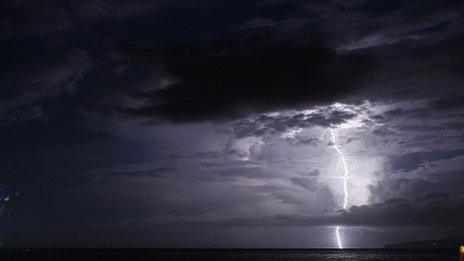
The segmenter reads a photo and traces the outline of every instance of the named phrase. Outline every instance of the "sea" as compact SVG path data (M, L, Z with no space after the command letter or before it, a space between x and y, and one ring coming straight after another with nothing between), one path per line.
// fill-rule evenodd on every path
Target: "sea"
M450 260L455 261L464 260L456 250L414 249L345 249L341 250L337 249L0 249L0 260L10 261L21 260L44 260L57 261L76 260L91 261L96 260L100 261L105 260L115 261L122 260L138 261L179 260L288 260L353 260L372 260L381 261L412 260L423 261L434 260L445 261Z

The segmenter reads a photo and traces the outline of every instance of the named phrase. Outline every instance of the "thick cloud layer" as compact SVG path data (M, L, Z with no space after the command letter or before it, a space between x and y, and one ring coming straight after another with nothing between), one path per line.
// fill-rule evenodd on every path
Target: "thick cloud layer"
M131 93L135 98L141 100L144 104L131 107L123 107L111 104L103 109L141 117L165 118L171 121L199 121L240 117L255 112L283 109L332 102L357 89L362 84L361 79L371 65L368 59L360 55L339 55L328 46L316 42L312 39L293 39L283 40L273 39L268 36L246 36L248 37L218 39L211 42L161 46L127 45L117 48L118 54L129 60L149 62L148 66L160 66L172 81L159 89L142 91Z
M339 212L324 216L306 217L308 216L293 216L283 215L252 220L242 219L220 221L216 220L211 220L208 222L232 226L336 226L387 227L432 227L438 229L450 227L459 229L462 225L462 216L464 213L464 200L463 196L456 198L446 194L428 194L422 197L410 200L402 199L391 199L382 203L370 205L354 206L347 210L340 210Z
M5 69L4 98L40 103L42 97L51 97L60 89L75 89L87 75L79 106L102 113L144 118L152 122L162 119L177 122L204 121L242 117L253 113L332 103L336 101L356 102L363 100L407 99L413 95L415 99L444 98L451 93L460 94L459 83L463 80L458 71L462 66L462 27L459 12L464 6L456 1L434 2L394 1L390 4L374 4L368 1L349 2L331 1L323 4L301 1L260 1L251 5L239 2L220 5L205 1L204 5L187 2L181 9L175 1L137 1L129 4L118 1L95 1L83 3L67 3L44 1L29 3L8 1L2 4L4 34L1 40L7 54ZM196 19L207 5L222 12L228 6L231 12L227 19L217 19L219 24L224 24L222 32L206 30L196 36L176 37L160 28L163 20L171 21L173 30L179 29L180 24L172 22L175 18ZM117 34L107 27L112 23L119 29ZM211 25L210 21L198 19L200 25ZM32 61L44 61L39 70ZM22 71L27 77L18 78L14 75ZM189 16L184 13L184 8L190 8ZM87 85L97 86L89 92ZM92 44L79 37L92 39ZM158 35L151 33L149 24ZM55 71L46 73L47 67ZM23 88L7 87L19 85Z
M464 148L463 58L464 56L463 1L339 1L264 0L260 1L145 1L96 0L82 1L7 1L0 2L0 145L0 188L23 191L12 217L4 243L13 246L183 246L297 246L334 247L333 225L345 225L344 240L349 247L376 247L393 241L430 239L463 235L459 217L463 216ZM337 145L348 165L348 209L341 210L344 196L340 158ZM354 226L364 233L348 229Z

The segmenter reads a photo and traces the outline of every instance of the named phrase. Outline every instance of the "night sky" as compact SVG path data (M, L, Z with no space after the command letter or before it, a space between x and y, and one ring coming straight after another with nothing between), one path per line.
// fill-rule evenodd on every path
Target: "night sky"
M464 237L464 1L455 0L337 0L315 1L285 0L156 0L88 0L84 1L20 0L2 0L0 6L0 197L20 191L20 197L13 197L11 216L6 223L4 213L0 223L5 228L3 246L19 247L337 247L335 227L339 228L343 247L377 247L394 242Z

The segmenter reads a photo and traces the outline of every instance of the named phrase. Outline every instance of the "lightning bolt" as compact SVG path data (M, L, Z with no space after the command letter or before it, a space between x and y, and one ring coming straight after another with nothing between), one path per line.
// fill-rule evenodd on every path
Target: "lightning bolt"
M343 201L343 209L347 209L348 203L348 195L349 197L347 185L348 185L348 178L349 176L348 165L345 159L345 157L343 153L336 143L335 132L331 129L329 130L331 137L332 145L336 152L337 152L338 160L342 163L343 175L340 177L342 181L343 187L343 192L344 196ZM341 229L342 231L342 227L338 226L336 226L335 233L338 246L341 249L343 249L343 243L340 234Z

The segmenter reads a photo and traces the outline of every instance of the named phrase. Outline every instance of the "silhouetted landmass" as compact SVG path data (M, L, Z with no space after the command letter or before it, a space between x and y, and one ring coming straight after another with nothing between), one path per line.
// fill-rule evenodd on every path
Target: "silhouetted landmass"
M418 241L404 242L400 243L388 244L384 246L384 248L391 249L457 249L460 245L464 244L464 240L454 239L440 239L440 240Z

